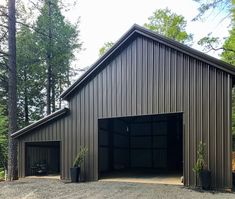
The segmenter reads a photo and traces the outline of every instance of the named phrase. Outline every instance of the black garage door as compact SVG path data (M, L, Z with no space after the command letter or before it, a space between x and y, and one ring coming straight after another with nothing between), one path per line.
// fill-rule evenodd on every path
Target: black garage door
M99 125L99 178L105 173L114 171L139 170L167 173L174 172L182 173L183 163L183 113L174 113L172 114L165 114L129 117L125 117L105 119L100 119L98 123Z
M25 170L27 176L34 175L43 175L56 174L56 175L60 174L60 142L58 141L51 141L49 142L30 142L26 143L26 166Z

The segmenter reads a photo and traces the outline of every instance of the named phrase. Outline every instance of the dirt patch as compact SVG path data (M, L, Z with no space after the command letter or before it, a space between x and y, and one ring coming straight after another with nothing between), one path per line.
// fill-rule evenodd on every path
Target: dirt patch
M2 182L0 185L0 198L9 199L50 199L59 199L70 198L68 199L87 198L91 199L93 198L98 199L109 198L113 199L128 198L128 199L141 198L182 198L194 199L195 198L199 199L222 198L235 198L235 194L233 193L205 192L201 192L180 186L174 185L149 184L137 183L111 182L94 182L74 184L72 183L65 183L59 180L45 179L22 179L17 181L11 182Z

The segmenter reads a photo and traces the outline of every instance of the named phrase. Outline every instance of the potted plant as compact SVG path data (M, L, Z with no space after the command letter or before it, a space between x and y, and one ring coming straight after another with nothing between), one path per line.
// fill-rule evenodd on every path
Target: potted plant
M207 166L205 162L205 147L206 147L205 143L200 142L198 146L197 156L197 160L195 166L194 164L193 170L199 177L201 183L202 189L209 190L211 186L211 173L207 168Z
M85 156L88 151L89 150L85 147L81 148L79 153L77 155L73 163L73 167L71 168L70 169L71 182L79 182L80 180L80 169L81 171L80 167L82 163L84 160Z
M232 177L233 185L235 185L235 152L233 152L232 165Z

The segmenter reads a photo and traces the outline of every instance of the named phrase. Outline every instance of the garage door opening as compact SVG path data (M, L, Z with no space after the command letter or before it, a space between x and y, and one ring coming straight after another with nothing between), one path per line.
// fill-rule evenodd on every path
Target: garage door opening
M25 163L26 167L25 168L25 172L26 176L54 176L59 178L60 174L60 142L58 141L50 141L48 142L30 142L26 143L25 148L26 148L25 155L26 159L25 157L26 162Z
M173 113L171 114L164 114L140 116L113 118L103 119L99 119L98 123L99 131L99 179L115 181L128 181L171 184L181 184L181 176L183 176L183 113Z

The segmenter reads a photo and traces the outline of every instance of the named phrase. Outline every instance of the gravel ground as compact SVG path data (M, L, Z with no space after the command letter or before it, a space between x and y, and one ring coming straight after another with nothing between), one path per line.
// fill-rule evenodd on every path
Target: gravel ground
M41 199L43 198L48 199L57 199L67 198L71 199L76 198L95 198L99 199L108 198L117 199L128 198L162 198L160 199L168 198L186 198L191 199L195 198L199 199L222 198L235 198L235 193L204 192L198 190L194 190L186 188L182 186L150 184L132 183L110 182L94 182L74 184L70 183L63 182L59 180L37 179L20 179L22 180L11 182L0 182L0 199Z

